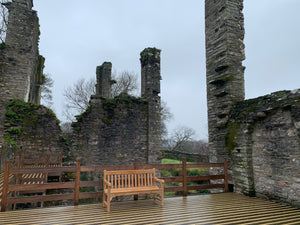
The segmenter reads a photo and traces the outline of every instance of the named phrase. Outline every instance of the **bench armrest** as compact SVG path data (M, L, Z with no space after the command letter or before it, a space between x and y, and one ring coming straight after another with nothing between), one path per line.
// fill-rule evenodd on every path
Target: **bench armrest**
M105 179L103 180L104 186L105 189L105 186L108 186L108 188L112 187L112 184Z
M165 181L161 179L155 178L157 177L154 177L154 181L158 182L162 184L164 184Z

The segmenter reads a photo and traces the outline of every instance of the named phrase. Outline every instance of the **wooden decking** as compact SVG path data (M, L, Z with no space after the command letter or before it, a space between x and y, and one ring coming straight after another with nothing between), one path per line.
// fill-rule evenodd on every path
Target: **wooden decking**
M123 224L212 224L286 224L300 224L300 210L269 201L256 198L251 198L241 195L233 193L223 193L221 194L216 194L182 197L170 198L166 198L164 207L157 206L152 200L143 200L123 202L113 202L111 208L111 212L107 213L100 203L96 204L74 206L56 207L4 212L0 213L0 225L9 224L48 224Z

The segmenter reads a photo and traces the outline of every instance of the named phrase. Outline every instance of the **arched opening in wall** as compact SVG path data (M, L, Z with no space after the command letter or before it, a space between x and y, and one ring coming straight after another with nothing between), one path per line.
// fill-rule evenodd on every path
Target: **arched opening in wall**
M68 0L63 2L56 0L49 2L34 1L34 8L39 13L41 34L40 41L40 50L46 59L45 72L52 74L55 82L54 91L54 106L59 118L62 118L61 110L63 103L62 93L64 88L81 77L95 77L95 67L109 60L117 71L130 70L140 74L139 54L144 48L155 47L162 50L161 55L161 98L166 103L174 117L168 124L169 133L178 126L185 126L195 130L195 140L207 140L206 84L205 67L204 1L193 0L186 2L179 0L129 1L131 2L117 0L111 1L86 1L83 5L81 1ZM55 11L56 17L51 16Z

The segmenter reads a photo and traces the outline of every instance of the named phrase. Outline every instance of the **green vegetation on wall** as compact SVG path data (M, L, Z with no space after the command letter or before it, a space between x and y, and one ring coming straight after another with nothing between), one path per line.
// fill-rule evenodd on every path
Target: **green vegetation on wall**
M145 50L140 53L140 57L141 65L144 66L148 64L160 63L160 59L155 57L156 54L161 52L161 50L156 48L146 48Z
M43 110L42 116L52 117L56 118L56 117L52 110L40 105L38 105L20 100L10 100L6 106L4 126L5 126L5 134L4 138L11 146L16 147L16 141L20 136L24 130L24 128L35 128L41 121L41 114L39 114L37 110ZM57 120L58 124L60 122Z
M228 126L228 131L225 137L225 143L228 150L229 157L230 155L231 157L233 149L239 145L235 142L236 137L239 135L238 128L239 128L239 124L235 123L228 123L227 128Z

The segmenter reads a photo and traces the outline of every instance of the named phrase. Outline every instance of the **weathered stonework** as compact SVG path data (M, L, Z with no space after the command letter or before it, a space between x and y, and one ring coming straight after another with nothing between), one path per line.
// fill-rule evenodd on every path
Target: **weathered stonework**
M112 64L109 62L104 62L102 65L97 67L96 72L97 81L96 90L96 96L100 96L104 98L111 98L111 86L113 83L111 76Z
M245 59L244 52L244 46L243 42L244 36L243 21L243 13L242 15L243 4L243 0L217 0L219 1L205 0L205 21L206 43L206 59L207 81L207 95L208 117L209 145L211 152L211 162L222 161L227 154L224 137L227 131L226 124L228 120L230 111L235 102L244 99L244 68L241 62Z
M73 124L74 136L73 151L74 157L81 157L83 164L94 165L116 165L133 163L135 158L139 159L140 163L154 163L159 161L161 147L160 110L160 98L157 91L160 89L160 58L159 56L160 50L154 49L145 49L141 54L141 62L144 56L150 59L142 65L142 81L145 77L149 80L144 85L145 91L141 98L132 97L126 94L122 94L114 98L110 98L111 72L111 63L105 63L101 66L97 68L97 88L96 95L91 97L90 107L81 115L77 117L77 122ZM153 92L153 83L157 84ZM155 62L151 61L154 56Z
M40 81L39 77L41 77L44 60L39 54L38 50L39 32L39 23L37 15L37 12L32 10L32 0L14 0L10 3L5 4L9 12L6 38L5 43L5 47L1 49L1 54L3 58L1 58L1 92L5 94L0 97L6 100L5 102L10 99L20 99L27 102L28 101L36 103L39 103L40 93L37 89L37 85ZM37 69L37 64L41 65Z
M43 106L32 103L27 103L21 100L11 100L6 105L4 125L4 142L2 150L1 164L4 165L4 161L8 159L13 160L17 155L24 154L26 158L44 158L47 152L50 152L52 156L58 156L61 152L68 153L68 148L63 138L59 123L54 113L49 109Z
M254 195L268 198L300 206L300 171L299 169L300 155L300 89L293 91L282 91L254 99L238 102L231 112L229 125L230 129L226 139L229 152L233 162L233 177L236 191L249 195Z
M142 98L145 98L148 102L148 108L147 135L148 163L155 163L159 162L158 157L161 153L161 100L159 95L160 93L160 82L161 78L160 69L160 52L162 51L155 48L146 48L140 53L141 71L141 75L142 85L141 90Z
M7 143L4 138L6 134L7 127L5 124L5 113L7 109L6 106L11 99L19 99L26 102L32 102L40 105L41 91L40 85L44 82L43 70L45 58L39 55L38 47L39 35L39 22L36 11L32 10L33 4L33 0L11 0L13 1L4 4L9 11L7 30L5 43L1 43L0 54L0 137L0 162L12 157L13 152L7 150ZM36 141L34 139L32 143Z
M244 57L244 47L243 43L244 33L242 8L243 10L243 0L205 0L206 36L207 97L208 107L209 147L212 153L210 160L212 162L221 161L225 156L232 161L231 167L232 183L236 192L247 194L245 195L264 197L291 204L300 207L300 172L298 167L300 160L300 91L281 91L254 99L244 100L244 68L242 64Z

